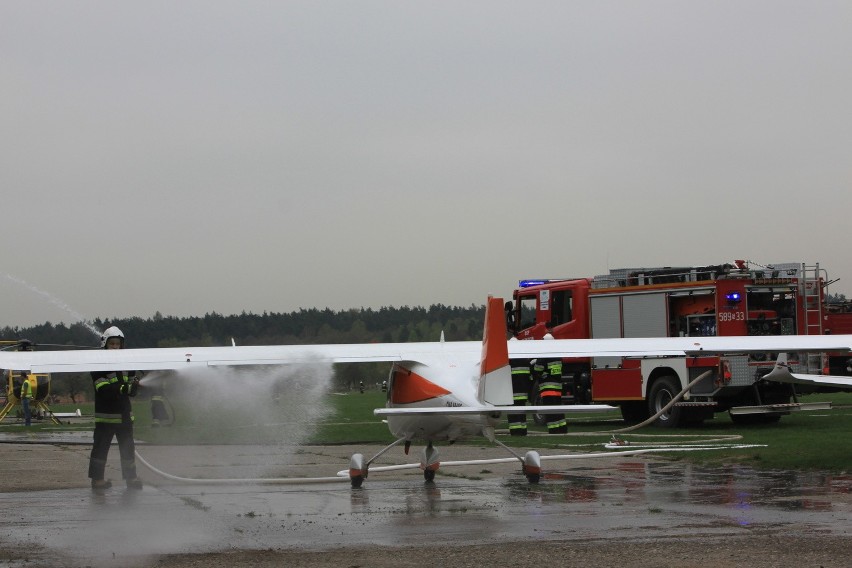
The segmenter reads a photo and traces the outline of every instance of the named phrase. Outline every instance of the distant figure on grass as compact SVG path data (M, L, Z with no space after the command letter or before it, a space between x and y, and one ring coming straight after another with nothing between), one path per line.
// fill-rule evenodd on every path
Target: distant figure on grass
M25 426L31 426L32 413L30 405L33 398L32 388L27 375L24 375L21 390L20 398L23 414Z
M135 445L133 435L133 416L130 398L136 395L140 383L136 371L91 372L95 393L95 423L93 445L90 457L89 474L93 491L101 494L113 484L103 478L112 439L116 437L118 441L121 463L122 477L125 481L128 489L138 490L142 488L142 481L137 477L135 459ZM124 349L124 335L120 329L114 326L104 331L101 337L101 349Z
M25 371L22 375L23 380L21 385L20 398L25 426L31 426L32 414L31 405L34 395L31 383L30 383L28 374ZM30 342L25 340L20 342L19 351L31 351Z
M151 427L171 426L173 422L173 417L170 413L167 404L165 389L165 379L161 378L155 381L153 385L146 384L146 388L151 387L152 391L150 400L151 422Z

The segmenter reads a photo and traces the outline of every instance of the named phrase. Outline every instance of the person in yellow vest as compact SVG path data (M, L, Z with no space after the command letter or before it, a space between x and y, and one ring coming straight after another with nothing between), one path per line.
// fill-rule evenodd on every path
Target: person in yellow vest
M32 414L30 405L33 398L34 398L31 385L26 374L24 374L21 389L20 399L23 412L24 422L24 426L31 426L31 422Z
M118 441L122 476L129 490L141 490L143 485L136 472L135 455L135 444L133 436L133 417L131 403L131 398L137 394L139 380L135 371L98 371L91 373L95 394L95 423L93 444L90 456L89 468L92 490L100 495L113 485L110 481L104 479L105 469L109 450L114 436ZM114 326L104 331L101 337L101 349L124 349L124 335L120 329Z
M21 403L24 421L24 426L31 426L32 414L31 404L35 394L29 381L29 377L27 372L21 373L22 381L19 399ZM18 351L32 351L32 344L28 339L23 339L19 342Z

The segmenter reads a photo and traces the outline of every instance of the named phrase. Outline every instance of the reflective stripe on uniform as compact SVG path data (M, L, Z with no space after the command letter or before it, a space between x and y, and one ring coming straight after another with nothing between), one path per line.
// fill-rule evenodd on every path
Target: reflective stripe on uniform
M95 422L110 423L115 423L119 424L122 423L122 416L120 413L116 414L112 413L95 413L94 418ZM135 418L131 412L130 418L131 422L135 420Z
M552 381L548 380L540 383L539 386L539 391L542 392L546 390L556 390L561 391L562 387L562 383L557 381Z

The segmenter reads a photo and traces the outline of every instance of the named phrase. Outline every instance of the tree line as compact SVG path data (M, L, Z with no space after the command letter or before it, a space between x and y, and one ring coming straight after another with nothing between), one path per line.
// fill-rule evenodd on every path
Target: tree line
M97 319L87 323L59 324L46 323L27 327L0 327L0 339L10 341L28 339L39 349L55 349L63 347L99 347L99 337L93 330L101 331L111 326L119 326L126 338L126 347L133 348L204 346L248 345L311 344L438 341L443 333L446 341L481 340L485 306L454 307L437 304L427 307L392 307L351 309L338 311L314 308L282 313L224 315L213 312L203 316L185 317L165 316L158 312L146 320L140 317ZM336 365L336 388L350 388L360 381L370 384L386 375L388 364L367 363L356 365ZM71 396L76 400L91 388L86 375L53 377L51 393Z

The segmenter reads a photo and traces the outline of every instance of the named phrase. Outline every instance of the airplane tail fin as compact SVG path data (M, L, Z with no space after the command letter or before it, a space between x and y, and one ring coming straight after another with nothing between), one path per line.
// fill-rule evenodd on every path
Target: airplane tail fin
M787 383L794 383L795 380L790 371L790 368L787 362L787 353L779 353L775 364L772 370L761 378L764 380Z
M805 373L793 373L788 362L786 353L779 353L775 366L771 372L761 377L761 379L766 380L784 383L816 386L839 387L846 391L852 388L852 377L844 376L822 375L817 375Z
M506 335L507 331L506 324L503 313L503 303L502 299L489 296L486 306L486 310L482 349L482 356L480 366L480 377L478 387L478 402L496 405L511 405L513 401L513 393Z

